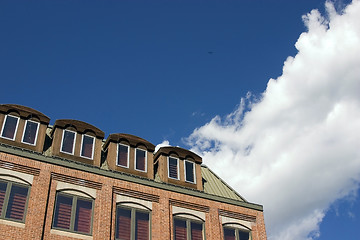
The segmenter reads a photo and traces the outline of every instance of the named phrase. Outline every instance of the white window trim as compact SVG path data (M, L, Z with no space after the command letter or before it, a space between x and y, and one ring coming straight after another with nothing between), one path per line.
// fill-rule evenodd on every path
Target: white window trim
M179 167L179 160L178 158L169 156L167 159L168 160L167 162L168 178L178 180L180 180ZM172 158L177 160L177 178L174 178L170 176L169 162L169 158Z
M190 161L185 159L184 162L184 176L185 182L192 183L192 184L196 184L196 174L195 167L196 167L194 162ZM188 162L192 164L193 166L193 175L194 181L192 182L193 181L188 181L186 178L186 170L187 172L186 166L186 162Z
M0 137L6 139L12 140L14 141L16 137L17 131L17 130L19 123L20 118L16 116L12 115L6 115L4 119L3 125L1 131ZM3 132L7 118L8 118L8 116L12 117L17 118L17 122L16 127L14 133L14 137L12 138L5 137L3 136Z
M22 143L30 145L35 146L37 142L37 138L39 130L39 126L40 126L39 122L34 121L30 120L26 120L23 131L22 139L21 141ZM25 132L27 125L28 122L36 123L37 125L37 129L36 131L34 144L29 143L25 142L24 141Z
M129 163L130 149L129 145L119 143L117 147L117 152L116 161L116 165L124 168L129 168ZM127 166L125 166L118 164L118 159L119 145L121 145L127 147Z
M63 129L62 139L60 148L60 152L67 154L74 155L74 153L76 142L77 132L71 130ZM67 152L63 151L62 150L64 138L65 131L72 132L75 134L74 137L74 142L72 150L72 153Z
M147 150L142 149L138 148L135 148L135 154L134 152L135 156L135 160L134 163L135 161L134 169L137 171L143 172L147 172ZM136 156L137 150L144 151L145 153L145 170L137 169L136 166L137 160Z
M83 133L82 138L81 145L80 156L84 158L86 158L92 160L93 160L94 154L95 141L95 137L90 135L84 134ZM83 145L84 138L85 136L89 137L93 139L92 149L91 158L87 157L82 155Z

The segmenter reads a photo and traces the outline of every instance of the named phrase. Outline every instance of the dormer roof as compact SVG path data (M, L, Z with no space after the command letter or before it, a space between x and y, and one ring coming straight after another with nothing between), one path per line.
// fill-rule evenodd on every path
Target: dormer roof
M1 104L0 107L0 112L5 113L3 114L8 114L8 113L13 111L17 112L20 116L21 117L26 119L30 117L35 117L39 119L41 123L48 125L51 119L44 114L36 110L29 107L24 106L15 104Z
M96 136L97 137L103 139L105 135L105 133L101 130L94 126L88 123L82 121L70 119L59 119L55 121L54 128L52 129L55 129L57 127L64 129L68 127L72 127L76 129L76 131L82 134L87 132L88 131L92 131Z
M106 149L111 141L114 142L119 142L123 140L128 142L129 143L131 147L136 147L142 144L143 145L146 147L149 152L154 152L155 150L155 145L144 139L134 135L122 133L117 133L113 134L110 134L106 141L104 145L104 149Z
M186 159L190 158L194 160L197 163L202 163L202 158L198 155L193 152L183 148L177 147L167 146L169 147L161 147L156 153L154 157L155 161L160 155L170 156L173 153L177 155L180 159Z

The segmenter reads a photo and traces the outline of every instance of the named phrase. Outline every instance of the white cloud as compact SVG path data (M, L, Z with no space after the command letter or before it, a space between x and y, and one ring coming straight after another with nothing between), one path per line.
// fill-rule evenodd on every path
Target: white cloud
M342 198L357 190L360 178L360 51L360 0L355 0L339 14L330 2L326 2L327 18L323 17L318 10L313 10L302 18L309 31L301 34L295 45L298 51L295 57L288 57L283 66L283 74L276 79L270 79L266 89L259 100L252 101L251 94L244 98L236 110L224 118L216 116L210 122L194 131L187 140L193 151L202 155L206 163L250 201L264 204L267 231L270 239L295 240L316 238L320 234L319 226L328 208L335 200Z
M156 145L155 149L155 153L156 152L162 147L170 146L170 144L168 140L165 140L161 143Z

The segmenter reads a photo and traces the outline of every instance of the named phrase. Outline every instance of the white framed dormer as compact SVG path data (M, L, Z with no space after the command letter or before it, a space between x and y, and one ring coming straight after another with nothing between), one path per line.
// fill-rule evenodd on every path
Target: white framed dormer
M128 168L129 168L129 162L130 150L129 145L127 145L119 143L117 148L117 152L116 165L121 167Z
M11 140L15 140L16 135L19 122L19 117L11 115L6 115L2 127L0 136L3 138Z
M196 180L195 163L193 162L188 160L184 160L184 171L185 177L184 175L185 181L186 182L196 184Z
M81 149L80 156L84 158L91 159L91 160L93 159L95 143L95 137L89 135L83 134L82 137L81 145Z
M64 129L61 143L60 152L68 154L74 155L75 144L76 142L76 137L77 133L74 131Z
M34 121L30 120L26 120L25 124L22 138L21 142L25 144L28 144L34 146L36 145L39 128L39 122Z
M169 156L167 159L168 178L178 180L180 179L179 172L179 159L174 157Z
M137 148L135 150L135 167L134 165L135 170L143 172L147 172L147 151L143 149Z

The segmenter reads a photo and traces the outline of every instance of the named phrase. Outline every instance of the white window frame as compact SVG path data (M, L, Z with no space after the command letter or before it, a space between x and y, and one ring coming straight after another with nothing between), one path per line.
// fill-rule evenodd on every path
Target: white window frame
M137 171L143 172L147 172L147 150L146 150L139 148L135 148L135 155L134 164L135 162L134 167L134 169ZM137 169L136 167L137 163L137 159L136 156L137 150L144 151L145 153L145 170Z
M39 122L30 120L26 120L23 131L22 138L21 142L25 144L26 144L30 145L35 146L37 142L37 138L39 130L39 126L40 126ZM36 123L37 125L37 129L36 131L34 144L26 142L24 142L24 138L27 125L28 122Z
M125 144L118 143L117 149L116 162L116 166L119 166L125 168L129 168L129 164L130 150L130 146ZM118 156L119 152L118 154L119 150L119 146L121 146L119 145L127 147L127 165L125 166L118 164L118 160L119 154Z
M168 159L167 163L168 177L169 179L180 180L179 165L179 158L174 157L170 156L168 156L167 161ZM169 166L170 158L176 159L177 161L177 178L174 178L170 176L170 171Z
M6 115L4 119L3 125L1 131L0 137L6 139L14 141L16 137L18 127L20 118L16 116L12 115ZM15 118L17 118L17 122L16 127L14 133L14 137L12 138L10 138L3 136L3 132L7 119L9 116Z
M82 139L81 144L80 155L81 157L86 158L92 160L93 160L94 154L95 141L95 137L90 135L84 134L82 134ZM91 158L87 157L82 155L83 145L84 137L86 137L84 136L89 137L93 139L92 150Z
M67 154L74 155L74 153L76 142L77 132L71 130L63 129L62 139L60 148L60 152ZM67 152L63 151L62 152L63 143L64 139L65 131L72 132L75 134L74 137L74 142L72 150L72 153Z
M196 173L195 168L196 166L194 162L190 161L185 159L184 162L184 176L185 182L192 183L192 184L196 184ZM186 162L188 162L192 164L193 166L193 177L194 181L192 182L193 181L188 181L186 178L187 169L186 166Z

